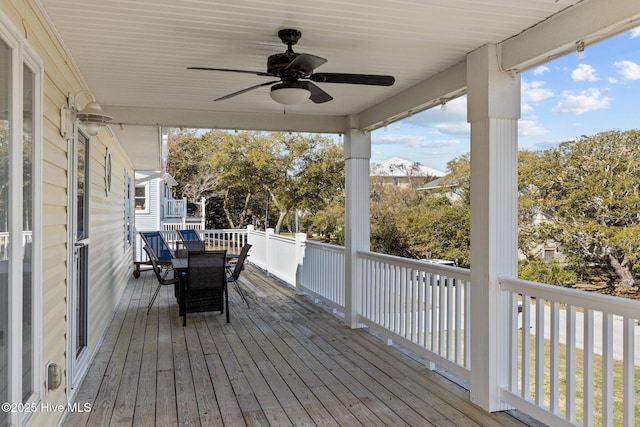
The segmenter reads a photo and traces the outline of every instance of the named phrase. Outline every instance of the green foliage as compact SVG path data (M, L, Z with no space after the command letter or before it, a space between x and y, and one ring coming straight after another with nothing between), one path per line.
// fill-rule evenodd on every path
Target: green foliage
M278 133L210 131L199 135L192 131L174 131L170 136L168 171L179 181L178 195L194 199L206 196L210 201L208 206L212 223L218 225L221 218L226 218L226 226L231 228L242 227L248 223L270 225L265 223L267 219L277 218L276 233L278 233L286 220L297 210L311 215L326 208L336 196L342 194L344 181L342 148L332 139L316 135ZM212 199L219 200L213 204Z
M553 261L549 263L543 260L525 260L519 262L519 278L526 280L566 287L573 285L578 281L578 275L571 269L564 266L559 261Z
M412 249L416 253L418 258L439 258L453 261L459 266L466 268L470 267L470 212L468 206L463 201L454 201L444 196L434 196L425 199L422 203L410 209L402 220L401 227Z
M330 203L324 208L316 212L315 215L306 215L303 221L305 225L304 229L312 233L320 235L328 242L335 242L340 245L344 245L344 220L345 216L344 199L341 197Z
M525 152L520 155L520 214L521 224L530 223L537 215L545 217L530 234L532 238L537 234L538 241L550 238L562 244L564 253L610 268L619 278L618 286L629 287L633 285L632 271L640 261L640 243L638 239L640 220L640 164L640 131L632 130L627 132L615 131L604 132L593 136L582 136L579 140L563 142L558 148L537 153Z
M370 243L372 251L382 253L404 257L413 258L414 256L404 234L399 229L396 215L391 212L381 212L372 219L371 226Z
M469 230L469 206L466 199L453 200L449 197L441 194L430 195L406 188L385 184L380 180L372 180L371 195L371 246L373 251L411 258L438 258L451 260L464 267L470 267ZM460 172L461 177L465 172Z

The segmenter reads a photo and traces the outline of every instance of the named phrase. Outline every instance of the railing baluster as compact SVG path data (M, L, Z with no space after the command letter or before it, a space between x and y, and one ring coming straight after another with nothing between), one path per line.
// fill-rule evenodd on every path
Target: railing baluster
M509 388L511 392L517 393L518 387L518 319L519 315L518 310L518 293L512 293L510 300L510 314L511 324L517 326L511 328L509 338L510 350L509 365L510 363L509 376Z
M455 332L454 329L454 320L457 313L454 312L454 277L449 277L447 281L447 323L446 332L447 340L446 351L445 355L447 359L450 359L453 353L453 337Z
M431 300L432 304L431 309L431 326L432 330L430 331L431 335L431 345L430 349L434 352L437 352L438 323L437 325L438 314L437 310L438 310L437 304L438 300L437 293L438 287L439 275L432 274L431 279Z
M464 331L462 331L462 321L465 314L462 309L463 297L464 281L457 279L455 290L455 308L456 312L455 321L455 354L454 359L457 364L461 364L462 360L461 356L462 352L462 339Z
M551 301L551 308L550 331L550 351L551 355L550 362L550 409L552 413L559 413L559 406L560 394L559 390L560 376L560 305L558 301Z
M521 346L521 396L525 399L530 399L530 339L530 310L531 300L528 295L523 295L522 323Z
M538 298L536 300L536 321L535 338L536 342L535 361L535 401L538 406L544 405L544 393L545 357L544 359L545 351L544 327L545 325L545 300Z
M590 309L586 309L583 314L584 327L583 370L583 425L586 427L593 426L594 422L593 414L594 410L594 322L594 312Z
M614 395L613 382L613 324L613 315L607 313L603 313L602 338L602 423L603 427L613 427L613 399Z
M576 422L576 357L576 307L572 305L568 305L566 309L567 322L566 329L566 406L565 410L566 418L569 422Z
M624 342L623 347L623 400L623 425L627 427L635 426L635 365L634 361L635 345L635 319L624 316L623 325L623 338Z

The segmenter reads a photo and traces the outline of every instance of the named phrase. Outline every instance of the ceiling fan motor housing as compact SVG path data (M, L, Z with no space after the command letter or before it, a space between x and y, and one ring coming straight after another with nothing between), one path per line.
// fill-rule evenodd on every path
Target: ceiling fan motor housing
M289 65L299 54L294 52L290 53L280 53L274 54L270 56L267 61L267 72L277 76L281 76L281 71L285 70ZM298 77L305 77L308 73L304 75L304 71L299 69L286 71L298 71L300 72ZM313 71L312 69L309 73Z

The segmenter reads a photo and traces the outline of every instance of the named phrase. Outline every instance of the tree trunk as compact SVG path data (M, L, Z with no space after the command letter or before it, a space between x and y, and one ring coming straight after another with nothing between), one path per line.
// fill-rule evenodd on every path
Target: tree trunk
M286 218L287 213L286 209L285 211L280 211L279 217L274 232L276 234L280 234L280 233L285 216Z
M247 214L249 202L252 194L251 192L248 192L245 198L245 200L242 212L239 221L238 227L242 228L245 222L245 221Z
M619 287L625 289L631 288L634 284L634 280L633 275L629 267L629 263L626 256L621 264L613 255L609 254L609 260L612 267L616 274L620 280L618 286Z
M233 220L230 212L228 206L229 194L229 190L227 189L224 196L223 207L223 208L231 229L235 229L236 228L233 222Z

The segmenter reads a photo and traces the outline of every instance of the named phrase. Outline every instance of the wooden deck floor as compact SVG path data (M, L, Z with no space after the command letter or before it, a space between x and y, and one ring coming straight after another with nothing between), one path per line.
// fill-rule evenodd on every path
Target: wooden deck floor
M251 307L244 305L232 285L230 292L231 323L227 324L219 313L189 314L187 327L183 328L171 289L164 287L150 314L146 315L146 305L157 281L151 272L144 272L139 279L131 279L102 345L77 396L76 402L93 404L90 412L68 414L64 426L311 426L316 425L331 426L518 426L527 425L506 413L486 414L469 402L469 393L438 374L427 370L417 361L380 341L365 331L349 329L328 312L252 267L246 267L240 282L248 297Z

